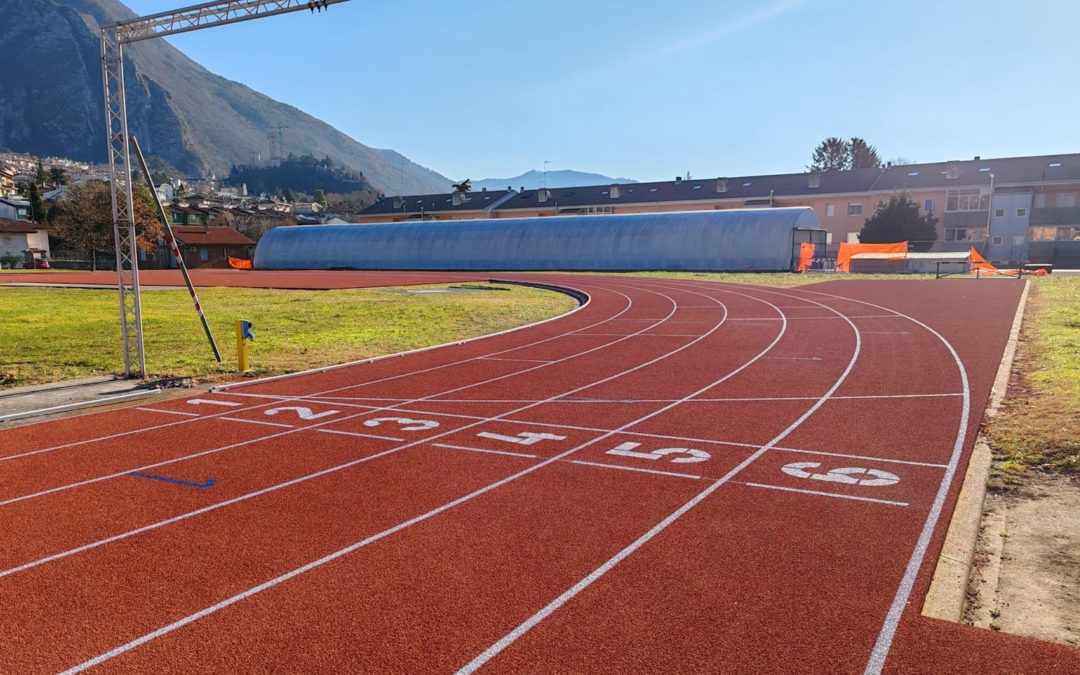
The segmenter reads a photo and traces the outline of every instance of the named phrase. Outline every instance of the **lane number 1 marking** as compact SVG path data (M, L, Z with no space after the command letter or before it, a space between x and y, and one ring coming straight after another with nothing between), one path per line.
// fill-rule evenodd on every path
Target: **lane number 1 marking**
M481 432L476 435L479 437L529 446L544 440L551 440L556 441L565 439L567 437L553 434L545 433L522 432L514 436L509 436L488 432Z
M625 442L610 450L606 454L640 459L657 460L669 455L683 454L688 456L672 458L671 463L694 463L708 460L712 457L708 452L690 448L664 448L648 452L639 452L634 450L642 444L632 442Z
M900 481L900 477L889 472L878 469L869 469L858 467L844 467L831 469L824 473L813 473L805 469L818 469L822 464L815 462L796 462L784 466L781 470L785 474L799 478L842 484L876 487L894 485Z
M206 399L195 398L187 401L188 404L193 405L211 405L229 407L236 407L242 405L240 403L229 401L208 400Z

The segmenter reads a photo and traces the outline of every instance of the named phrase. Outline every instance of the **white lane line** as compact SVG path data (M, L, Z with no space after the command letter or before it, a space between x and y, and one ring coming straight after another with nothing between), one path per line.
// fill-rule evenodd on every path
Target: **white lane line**
M200 413L195 413L189 412L168 410L145 407L136 407L135 409L141 411L176 415L195 417L201 417ZM7 459L6 457L1 459Z
M675 477L685 478L697 480L702 476L683 473L672 472L619 465L608 464L582 460L570 460L571 464L620 470Z
M252 420L240 418L226 417L221 417L223 421L237 422L267 426L282 428L295 428L295 425L258 420Z
M151 464L76 482L0 501L0 507L10 504L123 476L135 471L142 471L199 457L247 445L270 440L297 432L318 428L370 414L370 409L355 414L338 418L334 418L303 427L299 427L261 437L162 461ZM533 366L478 382L465 385L420 398L414 399L398 405L412 404L430 399L435 396L443 396L467 389L498 381L547 367L552 364L574 359L619 343L635 334L608 342L545 364ZM607 379L597 381L568 393L573 393L589 387L598 385L666 357L666 354L651 361ZM677 310L677 303L669 297L652 291L646 291L665 298L672 304L671 315ZM522 411L539 404L539 403L503 413L510 414ZM282 402L274 401L253 407L263 407ZM627 309L634 303L629 297L619 293L629 301ZM398 406L389 406L384 410L399 410ZM228 411L226 414L235 414L246 409ZM183 424L189 420L164 425ZM641 329L642 332L654 326L648 326ZM679 348L682 349L694 344L690 343ZM331 391L352 388L342 387ZM216 416L206 416L202 419L212 418ZM298 403L305 399L296 399ZM677 353L673 351L668 354Z
M334 467L310 474L217 503L122 533L38 559L0 572L0 578L2 578L58 560L157 529L213 511L238 502L244 501L285 488L297 483L334 471L338 469ZM395 452L395 448L351 461L348 466L353 466L370 461Z
M746 482L741 484L751 487L806 494L820 496L831 497L849 500L867 502L904 507L910 506L907 502L879 499L821 491L795 488L752 482Z
M616 430L575 447L505 478L367 538L231 597L75 666L64 673L76 673L104 662L220 610L329 562L412 525L428 519L548 465L559 461L583 448L616 434ZM742 372L775 346L786 332L786 322L772 342L763 350L742 365L705 387L687 396L686 400L711 388ZM608 381L657 362L685 349L719 329L728 316L725 308L724 317L709 331L700 336L695 342L684 345L650 361L618 374L608 377L603 381ZM635 421L642 421L676 407L677 403L672 403ZM731 292L767 304L771 303L741 293ZM573 393L598 384L594 382L567 393ZM448 431L433 438L454 433L468 427ZM414 445L431 441L430 437L409 445ZM720 304L715 298L708 298Z
M226 415L266 407L277 402L303 401L305 397L275 397L269 401L237 410L225 411L202 416L198 419L188 419L153 425L133 430L71 442L0 458L0 461L22 458L102 441L193 423ZM308 396L329 394L359 386L365 386L464 364L475 360L480 357L470 357L447 363L385 377L358 384L316 392ZM440 349L510 333L568 316L587 306L591 300L570 313L535 323L501 332L412 351L419 352ZM571 332L565 332L557 335L491 353L487 356L502 354L535 346L567 336ZM626 305L612 317L618 317L630 310L634 303L629 297L617 290L599 286L603 290L619 295L626 301ZM406 355L414 352L403 352L364 360L345 365L360 366L372 362ZM263 382L297 376L304 373L294 373L258 380ZM611 318L590 323L585 329L606 324ZM253 396L225 390L224 396ZM111 411L97 411L85 416L104 414ZM28 426L50 422L39 422Z
M766 358L777 360L795 360L818 361L823 361L822 357L816 356L808 357L786 356L771 356Z
M535 459L538 455L487 449L448 444L432 443L434 447L480 453L500 455L510 456L524 458Z
M687 334L677 334L655 333L645 333L636 337L674 337L693 338L698 337L697 335ZM602 333L579 333L576 335L587 336L597 336L612 337L626 334Z
M458 675L466 675L474 672L512 644L522 636L624 560L710 495L753 463L815 413L842 384L853 369L861 349L861 340L858 329L849 319L848 324L855 333L855 345L852 356L845 370L825 394L793 423L723 476L715 481L694 497L589 574L493 644L458 671ZM842 317L839 311L828 308Z
M902 317L921 327L936 337L947 348L958 370L963 390L963 404L959 426L951 455L933 502L888 612L884 620L864 671L864 675L880 675L887 659L903 612L909 601L919 569L925 557L964 449L964 443L970 419L971 399L969 381L964 364L952 344L933 328L913 317L894 312L894 316ZM848 301L885 311L894 311L873 303L807 289L805 292L820 296Z
M906 335L911 334L907 331L864 331L863 333L864 335L869 334L887 334Z
M552 362L550 360L538 359L517 359L513 358L491 357L481 357L477 360L505 361L514 362L548 363Z
M404 442L405 439L401 438L356 432L355 432L324 428L319 428L314 430L321 433L323 433L363 438L394 441L397 442Z
M961 397L963 393L952 393L887 394L871 395L840 395L831 397L833 401L844 400L903 399ZM796 401L808 401L817 400L818 396L776 396L772 397L736 397L702 398L694 399L685 403L748 402ZM564 397L551 402L559 403L669 403L678 400L667 398L663 399L647 398L640 399L632 398L570 398ZM446 399L434 398L427 401L433 403L457 403L480 404L511 403L528 403L540 401L542 399ZM318 402L325 401L335 404L348 405L350 401L396 402L403 402L409 400L400 398L352 397L314 397L305 400Z

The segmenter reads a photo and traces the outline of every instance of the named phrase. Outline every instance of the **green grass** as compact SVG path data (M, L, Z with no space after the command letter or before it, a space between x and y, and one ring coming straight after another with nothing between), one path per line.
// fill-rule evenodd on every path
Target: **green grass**
M380 289L314 291L214 288L200 289L199 294L224 361L218 364L214 359L186 290L145 290L142 294L147 372L152 376L193 377L200 380L220 380L236 374L235 319L252 320L256 339L251 345L251 363L255 376L291 372L474 337L561 314L575 307L575 301L564 294L519 286L499 286L508 290L450 294L411 295ZM0 388L122 372L119 324L119 303L116 290L8 287L0 289Z
M1027 469L1035 467L1049 471L1075 474L1080 473L1080 276L1052 276L1033 279L1019 348L1008 395L1001 414L988 425L987 433L996 458L994 487L1006 487L1015 484Z

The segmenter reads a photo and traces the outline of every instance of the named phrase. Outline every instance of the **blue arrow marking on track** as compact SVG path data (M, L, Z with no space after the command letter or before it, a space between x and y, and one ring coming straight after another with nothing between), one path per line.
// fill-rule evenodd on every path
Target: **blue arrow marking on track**
M154 480L170 483L187 487L191 487L201 489L206 489L211 487L215 484L215 480L211 478L204 483L200 483L174 478L135 471L128 474L132 476Z

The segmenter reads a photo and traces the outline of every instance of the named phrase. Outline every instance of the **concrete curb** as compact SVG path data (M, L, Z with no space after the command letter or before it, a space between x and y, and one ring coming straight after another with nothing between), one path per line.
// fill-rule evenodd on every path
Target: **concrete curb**
M963 618L968 581L979 533L986 490L992 462L992 451L980 432L966 471L963 484L922 610L924 616L957 622ZM985 417L991 418L997 415L1006 392L1016 352L1030 285L1030 281L1026 281L1012 325L1008 342L995 379Z

